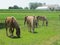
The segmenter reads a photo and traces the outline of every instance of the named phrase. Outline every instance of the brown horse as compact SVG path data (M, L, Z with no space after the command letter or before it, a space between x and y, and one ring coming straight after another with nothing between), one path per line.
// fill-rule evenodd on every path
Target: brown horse
M9 31L11 35L12 36L13 36L14 28L16 29L16 33L17 37L20 37L20 28L15 18L13 17L7 17L5 20L6 32L7 37L8 35L8 29L9 27Z
M43 21L43 25L42 23L43 26L45 21L46 22L46 26L48 26L48 21L46 17L44 16L37 16L38 22L39 20Z
M26 16L24 20L24 26L26 22L30 30L28 31L32 32L30 31L34 32L35 26L37 26L37 18L36 20L35 16Z

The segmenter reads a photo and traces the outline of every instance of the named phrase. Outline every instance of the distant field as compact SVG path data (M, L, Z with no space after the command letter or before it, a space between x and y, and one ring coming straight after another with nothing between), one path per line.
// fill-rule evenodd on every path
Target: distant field
M7 16L14 16L17 19L17 21L21 28L21 38L15 38L14 40L13 38L10 38L6 36L6 31L5 31L6 29L4 27L1 28L2 24L0 24L0 45L60 45L60 41L59 41L60 39L57 39L59 37L60 38L59 34L60 35L60 20L59 20L60 11L39 11L39 10L0 10L0 23L4 23L4 21ZM28 15L35 15L36 17L38 15L46 16L49 22L47 27L46 26L42 26L42 22L39 22L39 27L35 29L35 32L38 32L33 34L33 33L28 32L28 28L27 25L24 26L24 17ZM59 42L58 42L56 44L54 42L56 42L56 40L58 40ZM14 35L15 35L15 32L14 32ZM52 40L50 40L52 38ZM50 42L51 44L49 44ZM53 37L54 37L54 38ZM56 37L56 38L55 37ZM55 39L54 39L55 38ZM56 40L55 39L56 39Z

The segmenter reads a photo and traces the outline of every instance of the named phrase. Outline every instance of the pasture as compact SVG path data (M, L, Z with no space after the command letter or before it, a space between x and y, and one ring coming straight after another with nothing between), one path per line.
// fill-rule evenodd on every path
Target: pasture
M5 10L1 12L1 10L0 10L0 45L60 45L60 39L59 38L60 38L60 20L59 20L60 11L39 11L39 10L36 10L36 11L33 10L32 11L29 11L29 10L25 11L23 10L23 11L21 10L22 11L18 10L18 11L15 10L15 11L9 10L7 11ZM6 30L4 26L4 21L7 16L14 16L17 19L17 21L20 26L21 29L21 38L10 38L6 36ZM46 16L48 20L48 26L46 27L46 26L42 26L42 22L39 22L39 25L38 28L35 28L35 31L36 33L30 33L30 32L28 32L28 28L27 25L24 26L24 17L29 15L35 15L35 16L42 15L42 16ZM15 35L15 32L14 32L14 35ZM56 42L56 41L58 41ZM10 12L9 11L10 11ZM56 44L55 43L56 43Z

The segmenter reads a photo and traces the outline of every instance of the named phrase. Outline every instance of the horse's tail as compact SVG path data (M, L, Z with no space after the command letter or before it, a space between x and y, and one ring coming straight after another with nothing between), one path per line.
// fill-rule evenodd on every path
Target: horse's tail
M6 23L7 18L6 17L5 22L6 34L8 37L7 29L8 25L7 27L7 21Z
M27 19L27 15L24 19L24 26L25 24Z
M5 28L7 24L6 20L8 19L6 17L5 22Z
M36 16L32 16L34 17L33 20L33 26L35 29L35 25L37 28L37 21Z
M46 26L48 26L48 20L46 18Z

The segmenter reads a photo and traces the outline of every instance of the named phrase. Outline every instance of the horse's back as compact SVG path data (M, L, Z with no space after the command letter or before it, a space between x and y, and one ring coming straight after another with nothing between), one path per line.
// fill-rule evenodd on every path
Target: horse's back
M6 22L11 22L12 20L15 21L16 19L15 18L11 16L12 17L7 17L6 20Z
M7 17L6 20L7 22L12 20L12 17Z
M29 20L34 18L32 17L34 16L28 16L27 19L29 19Z
M34 17L33 16L28 16L27 19L27 21L31 22L31 20L32 22Z
M41 20L46 20L47 19L46 16L39 16L37 17Z

